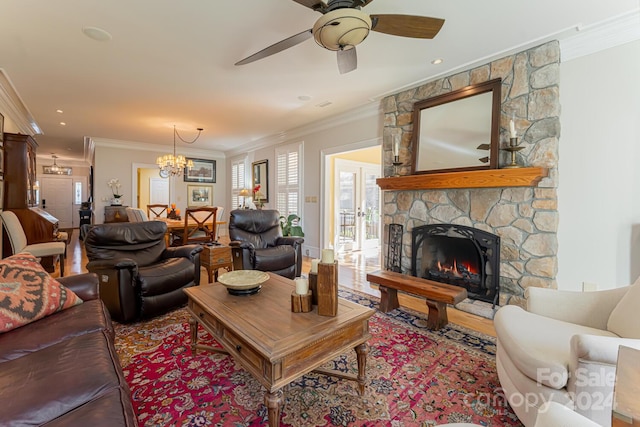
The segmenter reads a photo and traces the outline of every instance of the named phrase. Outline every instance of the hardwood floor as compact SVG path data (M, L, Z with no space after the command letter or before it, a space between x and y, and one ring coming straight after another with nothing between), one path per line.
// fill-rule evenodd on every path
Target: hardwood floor
M366 279L366 273L379 268L379 260L372 259L370 255L364 253L359 255L339 256L339 283L346 287L375 296L381 297L377 285L371 286ZM79 239L79 230L74 228L67 250L67 255L65 265L65 271L66 275L78 274L87 272L86 267L88 261L83 243ZM447 310L449 321L476 331L495 337L495 331L492 320L481 317L449 307ZM424 299L405 294L399 293L400 305L424 313L429 313ZM303 257L303 272L310 271L311 258ZM208 274L203 270L201 283L206 283ZM228 236L221 236L219 240L223 243L228 243ZM59 268L53 274L56 278L59 274Z

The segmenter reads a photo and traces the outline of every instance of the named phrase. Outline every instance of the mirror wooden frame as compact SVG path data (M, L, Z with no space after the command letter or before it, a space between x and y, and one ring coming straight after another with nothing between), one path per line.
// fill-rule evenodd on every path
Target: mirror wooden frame
M258 161L252 163L252 184L251 191L258 185L262 186L260 190L263 193L265 198L260 200L267 204L269 201L269 180L268 161L267 159Z
M499 159L500 115L501 101L501 79L495 79L485 82L468 86L464 88L431 98L414 103L412 144L413 160L411 166L411 174L421 174L489 169L498 169ZM472 165L461 167L419 170L418 168L421 158L421 147L423 153L426 153L426 145L422 144L420 140L420 126L422 114L427 114L429 108L435 107L476 96L485 93L492 93L491 109L490 141L488 151L488 160L486 165L476 166Z

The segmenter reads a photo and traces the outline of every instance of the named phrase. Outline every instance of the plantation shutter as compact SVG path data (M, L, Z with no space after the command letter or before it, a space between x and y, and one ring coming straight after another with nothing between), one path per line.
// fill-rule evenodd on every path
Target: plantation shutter
M231 165L231 203L232 209L237 209L241 206L242 202L240 199L239 193L245 186L246 158L244 158L237 160L233 161Z
M295 214L300 216L301 210L300 202L301 186L300 160L301 156L302 144L300 143L276 148L276 204L275 208L279 211L280 215L287 216L290 214Z

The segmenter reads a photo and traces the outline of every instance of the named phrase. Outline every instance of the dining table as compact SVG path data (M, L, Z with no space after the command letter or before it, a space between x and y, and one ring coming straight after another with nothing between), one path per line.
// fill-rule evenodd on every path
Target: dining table
M167 231L165 235L165 242L167 247L171 246L171 242L170 238L172 233L176 231L183 231L184 229L185 223L184 219L175 219L164 217L159 217L154 219L155 220L164 222L167 226ZM226 224L226 221L216 221L216 241L219 237L219 232L220 226ZM193 223L194 228L197 224L196 222L190 219L189 224Z

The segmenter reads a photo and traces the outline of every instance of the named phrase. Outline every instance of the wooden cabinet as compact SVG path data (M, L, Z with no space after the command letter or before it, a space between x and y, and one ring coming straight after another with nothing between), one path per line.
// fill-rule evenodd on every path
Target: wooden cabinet
M104 223L123 222L128 222L128 218L126 210L126 206L105 206L104 212L105 216Z
M31 136L19 134L5 133L4 136L5 164L4 175L4 209L22 209L32 207L37 205L35 188L36 176L36 152L38 144Z

